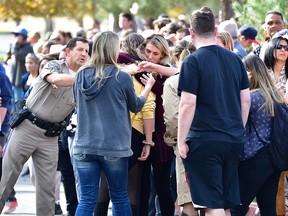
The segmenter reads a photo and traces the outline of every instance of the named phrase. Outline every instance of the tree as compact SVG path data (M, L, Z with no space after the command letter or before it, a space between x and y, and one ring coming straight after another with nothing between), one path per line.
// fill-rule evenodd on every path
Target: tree
M0 19L6 21L9 19L11 19L17 22L18 25L21 20L22 16L27 14L30 13L30 8L25 7L26 5L26 1L24 0L20 0L16 2L8 0L2 0L0 4Z
M58 16L64 16L68 17L75 19L80 23L82 22L82 19L86 12L90 11L86 0L75 0L71 1L55 0L19 0L15 1L7 0L1 0L0 7L0 19L6 21L9 19L13 19L19 23L22 17L26 15L31 15L37 17L43 17L46 22L46 31L53 31L53 25L52 21L53 17Z
M81 24L84 15L88 14L94 18L104 13L112 13L117 18L119 13L124 11L128 11L133 2L138 2L140 6L139 14L145 18L150 17L157 18L159 14L163 13L175 15L179 13L183 13L190 14L195 8L204 5L202 4L213 5L214 10L216 8L217 2L210 0L183 0L179 1L169 0L97 0L75 0L71 1L55 0L19 0L15 1L7 0L1 0L0 7L0 19L5 20L11 19L16 20L19 22L23 16L28 15L39 17L43 17L46 21L47 25L52 22L53 17L58 16L63 16L75 19Z
M272 10L276 10L280 11L283 15L284 17L288 17L288 11L284 9L287 7L287 0L238 0L233 3L233 7L235 10L235 15L240 25L244 25L245 24L250 25L254 27L258 30L258 34L257 39L260 41L264 40L263 35L263 31L262 24L264 23L266 14L267 12Z
M217 1L213 0L183 0L179 1L171 0L90 0L75 0L71 1L55 0L19 0L15 1L7 0L0 0L0 19L6 21L4 20L12 19L19 23L22 17L26 15L30 15L38 17L43 17L46 21L48 27L51 26L50 31L53 29L52 23L53 17L59 17L63 16L77 20L81 27L84 15L89 15L95 19L107 17L109 13L112 13L117 21L118 16L120 12L128 12L133 2L138 2L140 6L138 14L144 18L150 17L157 18L161 13L165 13L172 17L176 18L180 13L190 15L192 11L206 5L210 6L214 12L214 14L218 14L219 10L221 9L223 21L232 17L236 17L240 24L248 24L252 25L261 31L261 24L264 20L266 12L273 9L279 10L283 13L284 17L288 17L288 10L284 10L287 5L287 0L221 0Z
M53 31L53 17L60 15L62 15L63 12L64 2L68 2L67 1L55 0L39 0L41 1L36 1L38 2L37 6L32 15L36 16L37 17L43 17L45 21L46 25L46 31Z
M233 17L234 17L235 14L232 6L232 0L220 0L221 4L220 2L222 15L221 19L223 20L227 20Z

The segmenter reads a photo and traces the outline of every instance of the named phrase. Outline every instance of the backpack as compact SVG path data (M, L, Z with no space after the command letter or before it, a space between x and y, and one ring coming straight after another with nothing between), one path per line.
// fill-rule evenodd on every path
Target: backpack
M270 150L271 154L271 158L275 167L279 170L282 171L288 170L288 108L286 104L281 104L274 102L274 114L275 114L273 122L273 127L271 141Z
M286 104L282 104L275 102L274 103L274 111L273 126L271 136L271 142L269 148L271 159L276 169L280 171L284 171L288 170L288 108ZM257 136L262 143L268 145L261 138L258 133L256 129L255 125L250 115L248 118L248 124L252 125L255 131Z

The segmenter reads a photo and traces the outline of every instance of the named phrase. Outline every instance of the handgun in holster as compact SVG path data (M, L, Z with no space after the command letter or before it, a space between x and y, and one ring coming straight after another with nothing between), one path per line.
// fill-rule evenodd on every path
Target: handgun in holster
M16 111L18 112L22 110L25 106L26 104L26 100L24 99L19 99L21 100L17 100L15 103Z
M20 111L14 113L12 116L12 117L9 122L8 122L10 126L12 129L16 127L22 123L27 117L30 112L27 108L26 108L19 110Z
M50 127L48 128L44 134L44 135L48 137L52 137L59 136L61 132L66 127L66 123L65 121L61 121L63 122L55 123Z

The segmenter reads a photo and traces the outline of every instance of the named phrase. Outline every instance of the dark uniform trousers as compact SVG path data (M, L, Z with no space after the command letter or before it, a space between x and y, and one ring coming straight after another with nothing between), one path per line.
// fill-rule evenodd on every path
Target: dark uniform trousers
M65 129L61 134L59 138L59 154L58 167L62 174L63 179L63 183L66 200L67 212L68 216L74 216L78 205L78 202L76 190L75 178L72 164L68 146L68 139L67 132Z

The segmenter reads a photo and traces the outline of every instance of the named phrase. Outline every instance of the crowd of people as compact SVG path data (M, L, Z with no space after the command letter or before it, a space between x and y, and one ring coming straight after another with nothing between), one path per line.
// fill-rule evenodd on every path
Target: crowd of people
M278 11L268 11L265 17L263 42L256 41L259 26L239 25L232 19L218 23L211 9L207 6L194 11L188 20L184 17L173 19L162 13L156 20L150 18L144 21L138 15L134 5L134 11L118 14L120 32L102 31L99 21L88 31L81 30L73 37L71 33L57 30L48 35L42 41L40 33L31 35L22 25L10 32L16 37L10 54L0 66L0 152L1 156L0 213L12 213L18 205L14 186L28 159L31 178L36 190L36 216L45 216L63 213L60 204L59 190L62 179L65 193L67 216L106 216L111 200L113 215L152 216L156 215L169 216L179 215L186 216L244 216L250 211L249 206L256 197L261 216L282 216L286 215L285 190L287 186L287 173L277 169L271 159L269 149L273 129L274 103L288 104L287 78L288 74L288 33L283 15ZM249 123L250 118L255 123L253 128Z

